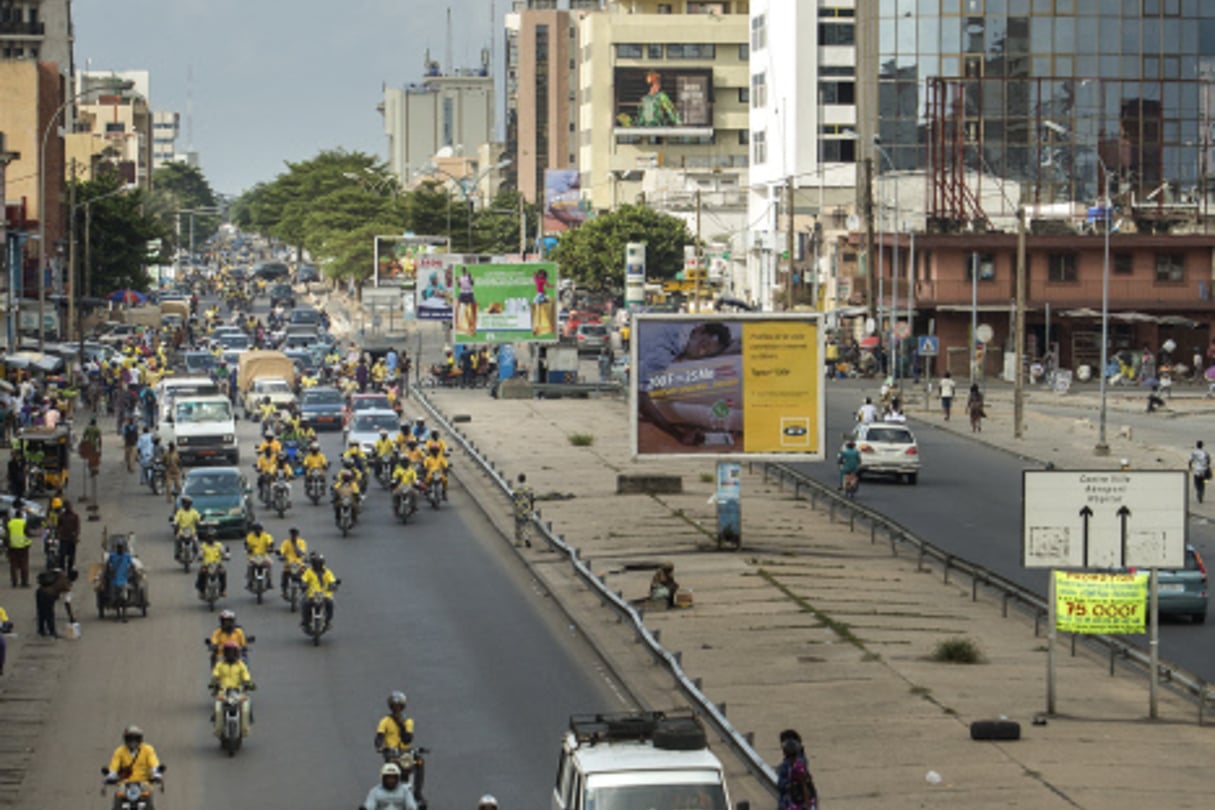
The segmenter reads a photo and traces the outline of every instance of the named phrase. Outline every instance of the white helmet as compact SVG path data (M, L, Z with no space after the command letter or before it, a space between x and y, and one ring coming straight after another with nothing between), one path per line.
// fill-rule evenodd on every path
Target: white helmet
M484 794L478 802L478 810L488 810L491 808L495 810L498 808L498 803L495 797L490 794Z
M399 766L394 763L387 763L382 766L380 773L381 777L391 775L399 777L401 776L401 771Z

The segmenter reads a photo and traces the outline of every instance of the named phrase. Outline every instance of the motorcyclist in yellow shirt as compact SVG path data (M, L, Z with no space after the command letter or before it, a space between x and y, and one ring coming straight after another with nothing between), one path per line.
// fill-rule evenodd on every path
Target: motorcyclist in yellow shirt
M290 577L300 578L307 563L307 541L299 535L299 529L291 526L288 538L284 539L279 547L278 552L284 563L281 579L281 589L283 598L288 599L288 585Z
M269 501L270 484L279 468L278 454L271 446L267 446L263 443L264 449L260 449L255 465L258 476L258 491L264 501Z
M182 496L178 510L174 514L172 519L177 535L186 535L193 534L197 536L198 528L202 519L201 514L193 506L193 502L191 496Z
M160 762L154 748L150 745L144 744L144 733L138 726L130 725L125 728L123 734L123 743L114 752L104 775L106 784L124 784L132 783L149 784L160 781L166 768ZM116 797L115 805L119 804Z
M204 537L200 547L200 564L196 582L196 588L199 598L203 598L206 575L206 567L212 565L218 566L218 573L221 591L221 597L226 597L226 570L223 563L227 558L227 550L220 542L213 529L204 533Z
M266 569L266 581L271 583L271 560L270 556L274 547L274 540L271 534L265 530L261 522L254 522L251 527L245 539L245 545L247 556L246 587L251 589L255 569L260 566Z
M245 693L253 691L256 687L246 663L241 657L239 648L233 641L223 645L223 659L216 664L212 671L209 687L215 697L212 720L215 725L215 736L221 736L223 729L223 696L228 689L238 689ZM241 736L248 736L252 722L251 704L246 693L241 704Z
M356 521L359 513L360 488L356 480L354 471L350 469L343 469L340 473L332 488L334 512L336 520L341 501L347 497L351 498L353 513Z
M446 456L440 452L440 448L436 444L424 458L423 463L426 476L426 484L430 485L436 475L440 478L442 486L442 499L447 500L448 479L447 472L449 464Z
M314 552L310 555L308 568L301 577L301 582L305 589L306 599L312 599L318 597L324 599L325 607L326 628L332 622L334 606L333 595L340 582L326 566L324 555ZM301 624L306 630L308 620L307 611L301 611Z
M250 639L238 623L235 612L231 610L223 610L219 616L219 626L207 640L210 656L211 667L214 666L225 644L230 643L235 643L241 651L242 656L247 655Z

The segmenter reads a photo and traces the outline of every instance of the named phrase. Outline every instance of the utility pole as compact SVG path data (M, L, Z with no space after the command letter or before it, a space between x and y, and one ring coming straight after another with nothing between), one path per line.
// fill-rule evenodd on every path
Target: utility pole
M518 193L518 200L519 230L519 246L521 260L526 256L526 216L525 201L522 193Z
M61 339L65 340L70 336L70 331L76 324L76 299L79 294L75 283L76 275L76 225L75 221L77 185L76 176L76 158L71 158L70 169L69 202L68 206L69 218L68 225L69 241L68 270L65 291L68 297L68 313L67 322L61 330Z
M787 207L786 246L788 261L785 294L785 311L791 311L793 306L794 258L794 179L791 174L787 179Z
M866 279L867 291L866 298L870 319L876 318L876 264L875 259L876 247L874 217L873 178L873 162L872 157L867 157L862 161L863 173L863 186L864 192L863 207L867 230L866 239Z
M695 211L695 224L696 228L695 239L695 253L696 259L695 280L695 308L698 313L701 308L701 289L703 269L703 263L701 245L701 221L702 207L701 192L699 188L694 191Z
M1014 438L1023 438L1023 419L1025 372L1023 359L1025 351L1026 266L1027 236L1024 206L1017 208L1018 232L1016 273L1015 284L1015 333L1014 350L1015 354L1014 423Z

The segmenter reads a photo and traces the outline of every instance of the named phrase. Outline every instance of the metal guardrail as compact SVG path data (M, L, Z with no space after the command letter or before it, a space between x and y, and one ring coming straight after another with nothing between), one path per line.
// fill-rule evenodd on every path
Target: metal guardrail
M737 756L741 758L753 775L775 795L777 774L754 749L750 737L736 730L725 716L725 707L714 704L699 688L699 679L690 678L682 667L679 654L668 651L661 645L658 634L645 627L643 614L623 599L621 593L610 591L605 584L591 569L591 560L582 558L579 549L567 543L563 537L553 531L551 523L542 522L540 512L532 515L534 525L552 548L566 556L577 575L596 592L602 601L612 607L622 619L629 621L638 637L654 657L668 669L683 695L692 703ZM414 388L413 395L426 409L435 422L442 425L447 435L455 439L467 455L507 498L513 493L510 484L488 459L481 455L474 444L458 431L459 425L449 422L420 390Z
M972 601L977 601L979 584L1002 594L1002 614L1007 617L1009 601L1019 602L1034 612L1036 636L1048 616L1048 606L1042 597L987 568L967 561L926 541L899 523L853 500L848 499L830 487L784 464L764 462L761 466L765 481L774 474L783 490L786 480L794 481L794 497L800 497L802 488L810 490L812 507L821 499L828 503L831 520L835 522L837 510L847 512L851 529L859 518L870 526L871 542L876 542L879 529L887 534L893 553L897 554L898 543L905 543L916 549L918 567L929 557L942 565L945 583L949 583L951 570L970 576ZM1204 723L1207 705L1215 699L1215 685L1179 666L1162 660L1158 667L1158 678L1197 704L1199 726ZM1114 675L1118 660L1134 664L1146 675L1151 673L1151 663L1149 654L1113 636L1071 634L1073 655L1078 637L1108 653L1110 676Z

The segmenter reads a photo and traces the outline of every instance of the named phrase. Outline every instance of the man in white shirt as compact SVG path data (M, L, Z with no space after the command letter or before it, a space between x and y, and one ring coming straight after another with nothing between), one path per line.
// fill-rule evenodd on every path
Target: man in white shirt
M857 421L863 424L869 424L878 421L878 409L872 402L871 398L867 397L864 403L857 412Z
M939 384L941 403L946 422L950 419L951 408L952 402L956 393L956 383L952 378L950 372L946 371Z

